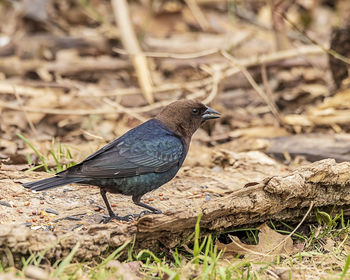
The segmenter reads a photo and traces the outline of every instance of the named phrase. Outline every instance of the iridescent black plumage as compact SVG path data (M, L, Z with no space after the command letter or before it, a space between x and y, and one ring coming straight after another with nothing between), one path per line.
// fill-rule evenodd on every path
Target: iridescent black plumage
M71 183L88 184L100 187L102 196L105 202L111 218L124 219L114 214L107 200L106 192L116 193L132 196L134 203L156 213L162 212L140 201L142 195L159 187L173 178L183 163L187 154L192 134L206 119L218 118L218 113L210 108L196 101L187 100L174 102L166 107L157 117L146 122L131 130L88 157L82 162L59 173L54 177L24 184L24 187L39 191L45 190Z

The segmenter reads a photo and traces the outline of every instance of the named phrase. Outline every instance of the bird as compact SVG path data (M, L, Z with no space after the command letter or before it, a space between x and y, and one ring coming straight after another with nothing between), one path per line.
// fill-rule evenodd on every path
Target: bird
M73 183L85 185L92 185L100 188L100 193L108 211L109 216L104 216L101 222L106 223L114 219L128 221L146 214L162 214L160 210L142 202L141 199L143 195L158 188L174 178L182 165L188 152L192 136L201 125L208 120L219 118L220 113L196 100L185 99L172 102L163 108L158 115L151 119L130 130L120 137L100 149L78 164L58 173L53 177L31 182L24 183L23 187L36 191L43 191ZM114 213L108 201L106 193L120 194L132 197L132 201L137 205L146 209L139 214L120 216Z

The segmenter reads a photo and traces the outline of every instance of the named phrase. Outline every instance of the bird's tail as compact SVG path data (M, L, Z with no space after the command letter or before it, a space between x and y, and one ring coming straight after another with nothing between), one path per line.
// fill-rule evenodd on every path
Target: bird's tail
M72 183L76 183L77 182L82 181L82 178L68 178L56 176L54 177L48 178L37 181L36 181L25 183L22 185L26 188L37 191L41 191L61 186Z

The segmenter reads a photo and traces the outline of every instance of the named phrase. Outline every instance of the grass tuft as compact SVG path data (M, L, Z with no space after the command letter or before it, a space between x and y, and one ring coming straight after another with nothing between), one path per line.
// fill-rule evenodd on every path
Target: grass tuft
M34 153L37 157L40 162L36 165L33 163L29 153L26 155L27 161L29 165L35 165L26 171L27 172L34 171L43 168L45 172L52 173L57 173L62 171L76 164L73 160L72 154L69 149L58 141L56 144L54 140L52 140L51 147L47 156L45 156L41 153L39 151L32 143L29 139L24 136L20 134L16 135L21 139L32 149ZM50 162L50 156L56 164L54 168L49 166L48 162Z

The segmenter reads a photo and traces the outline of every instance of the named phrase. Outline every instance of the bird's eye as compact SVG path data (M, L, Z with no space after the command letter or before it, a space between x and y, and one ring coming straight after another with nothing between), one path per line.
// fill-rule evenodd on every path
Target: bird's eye
M192 114L197 115L199 114L199 109L195 108L193 109L192 110Z

